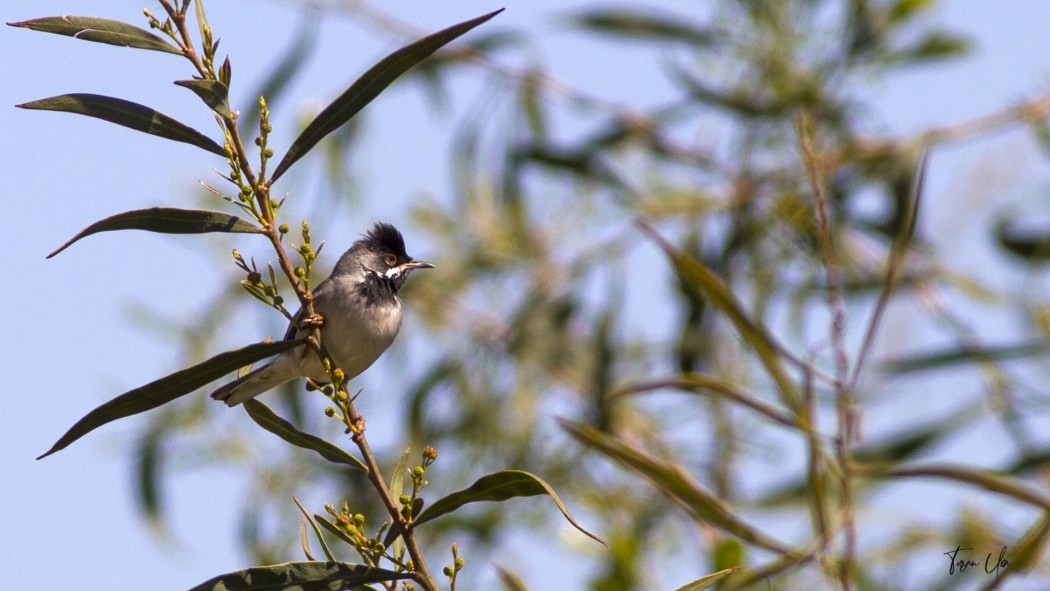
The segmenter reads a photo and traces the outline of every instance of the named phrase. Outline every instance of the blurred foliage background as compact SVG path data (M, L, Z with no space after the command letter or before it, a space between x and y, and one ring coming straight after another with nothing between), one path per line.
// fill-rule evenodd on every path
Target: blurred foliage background
M426 94L438 117L449 114L446 91L468 69L486 80L450 140L454 200L417 196L401 220L411 254L435 262L439 271L412 279L403 294L410 315L394 350L398 372L361 378L359 404L384 465L392 466L405 447L435 446L442 455L430 473L435 494L464 487L481 474L505 468L532 471L553 484L582 522L611 543L607 552L568 532L561 516L543 501L520 501L460 511L420 531L430 552L457 542L469 565L460 578L469 589L491 580L493 563L524 571L547 567L506 555L507 540L562 547L566 562L586 570L589 588L603 591L670 588L714 570L739 565L744 571L725 583L763 588L955 588L943 552L973 547L978 561L1006 545L1012 565L996 578L973 576L969 584L1007 584L1027 566L1026 583L1050 583L1040 549L1050 527L1045 346L1050 316L1039 273L1050 252L1050 238L1024 217L985 201L972 213L961 199L955 214L981 222L984 254L975 265L964 242L947 252L931 237L921 207L915 236L907 242L922 142L930 142L932 168L939 149L1021 124L1047 149L1050 94L970 120L904 137L881 134L864 89L900 71L966 58L967 41L929 19L932 0L718 0L686 13L598 4L558 15L551 25L633 50L676 89L657 105L629 104L549 74L531 39L502 17L409 72L403 82ZM250 484L240 524L244 550L260 563L299 558L297 529L286 524L291 495L313 494L380 518L360 474L340 472L305 450L288 450L241 415L202 397L154 411L133 452L142 510L163 528L166 480L204 465L245 473ZM362 176L412 171L366 170L357 164L369 111L329 139L293 179L322 179L296 209L322 238L333 224L365 229L372 221ZM242 322L254 301L239 291L231 264L230 283L191 325L172 325L149 303L137 307L141 320L167 340L177 336L188 361L205 359L219 335L260 336ZM313 1L297 40L258 92L275 105L309 55L319 22L332 15L349 16L401 43L421 34L377 4ZM317 396L294 385L267 401L305 430L341 440ZM711 292L723 284L759 331L747 333ZM1005 433L994 453L977 454L973 433ZM672 260L637 221L650 225L679 255ZM889 301L879 303L889 270L900 275ZM616 63L594 63L597 75L616 77ZM263 331L279 336L282 320L273 313ZM904 248L898 268L889 264L894 243ZM342 247L332 243L326 253L329 266ZM433 253L412 249L426 238Z

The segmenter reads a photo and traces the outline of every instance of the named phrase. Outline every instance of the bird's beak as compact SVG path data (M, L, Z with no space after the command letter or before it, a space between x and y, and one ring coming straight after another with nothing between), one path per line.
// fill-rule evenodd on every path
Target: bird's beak
M415 269L420 269L435 268L435 265L427 262L421 261L410 261L399 266L402 271L407 271Z

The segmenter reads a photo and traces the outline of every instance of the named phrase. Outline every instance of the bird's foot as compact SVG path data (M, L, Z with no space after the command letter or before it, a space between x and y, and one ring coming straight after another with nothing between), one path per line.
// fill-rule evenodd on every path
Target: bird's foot
M300 329L305 330L312 328L321 328L324 324L324 319L322 315L316 313L305 317L299 322Z

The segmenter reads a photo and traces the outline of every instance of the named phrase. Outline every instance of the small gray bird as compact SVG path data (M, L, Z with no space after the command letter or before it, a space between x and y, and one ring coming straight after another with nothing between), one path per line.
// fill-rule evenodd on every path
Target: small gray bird
M415 260L406 254L403 236L393 225L377 222L373 228L340 257L330 276L313 290L314 311L322 317L321 339L324 346L347 379L353 378L368 368L390 345L399 331L402 321L402 304L398 294L413 269L434 268L432 264ZM210 396L233 407L293 378L308 377L317 382L329 382L328 377L316 354L305 345L283 352L269 363L215 390ZM300 310L286 332L284 339L298 338L303 333L298 327L302 314Z

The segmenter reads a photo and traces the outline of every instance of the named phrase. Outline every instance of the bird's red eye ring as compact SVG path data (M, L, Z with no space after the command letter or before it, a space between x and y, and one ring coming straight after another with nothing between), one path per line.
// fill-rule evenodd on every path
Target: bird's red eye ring
M387 265L392 267L396 265L397 261L397 256L393 254L389 254L385 256L385 261Z

